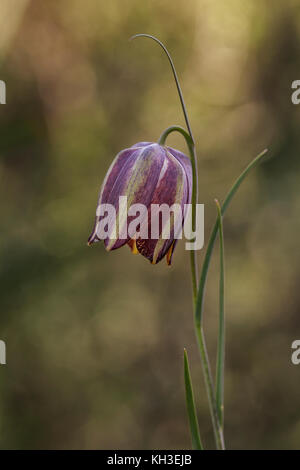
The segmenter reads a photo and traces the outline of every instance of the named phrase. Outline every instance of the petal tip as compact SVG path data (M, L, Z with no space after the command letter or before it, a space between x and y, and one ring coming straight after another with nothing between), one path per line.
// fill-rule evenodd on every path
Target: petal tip
M167 253L166 257L167 265L170 266L171 266L172 258L175 246L175 240L174 240L171 245Z
M131 250L131 253L134 254L139 254L139 252L137 248L136 240L134 239L130 239L127 243Z

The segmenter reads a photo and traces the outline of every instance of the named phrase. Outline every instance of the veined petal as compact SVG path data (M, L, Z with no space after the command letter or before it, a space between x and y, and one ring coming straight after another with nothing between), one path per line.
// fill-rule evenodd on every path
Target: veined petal
M126 149L118 153L109 168L102 184L98 198L98 202L97 206L95 222L94 225L93 230L88 240L88 244L90 245L94 242L100 241L97 235L97 226L100 218L97 214L100 204L104 204L107 203L108 196L117 178L122 171L133 159L136 153L136 149L130 148L131 149Z
M168 146L168 151L180 162L186 174L187 178L188 189L187 190L187 199L185 203L186 204L190 204L192 199L192 189L193 183L192 167L190 159L186 155L179 151L173 148L169 147ZM168 264L171 264L173 254L178 240L177 239L174 245L173 245L171 253L170 254L170 250L167 255L167 260ZM183 225L187 212L187 210L185 210L183 220Z
M131 161L124 168L117 177L111 190L107 198L107 202L116 208L116 234L124 234L124 238L115 240L107 238L105 241L106 250L110 250L118 248L129 241L129 236L125 237L125 233L130 222L135 217L128 217L127 210L120 209L119 204L119 200L120 196L127 196L127 208L134 204L143 204L148 207L152 198L153 193L156 187L163 163L164 159L163 149L158 144L152 144L144 147L140 147L136 149Z
M159 221L158 238L152 238L151 233L148 239L136 239L137 248L142 255L146 257L154 264L158 263L166 254L170 248L175 238L181 232L184 206L188 198L188 183L187 176L181 163L166 149L164 149L165 155L164 163L154 192L151 200L151 204L148 210L148 225L152 230L155 227L151 227L153 212L153 204L159 205L166 204L169 208L174 204L181 206L181 221L175 219L173 212L168 220L170 224L170 235L168 239L162 237L164 228Z
M190 203L191 202L192 192L192 168L190 159L184 154L181 152L177 150L170 147L167 147L168 151L180 162L186 172L188 184L188 197L186 203Z

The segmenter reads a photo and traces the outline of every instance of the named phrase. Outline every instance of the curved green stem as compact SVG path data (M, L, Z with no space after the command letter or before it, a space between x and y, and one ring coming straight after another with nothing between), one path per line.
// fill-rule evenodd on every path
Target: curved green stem
M141 33L133 36L129 39L134 39L139 37L143 37L151 39L160 45L167 57L171 67L173 74L179 97L184 117L190 138L191 142L186 139L190 152L192 164L193 178L192 201L192 226L194 231L196 227L196 205L198 197L198 182L197 159L193 135L188 116L185 103L176 70L171 56L166 47L159 39L152 35ZM193 298L196 299L197 294L198 276L197 255L195 250L191 250L190 256L193 291ZM165 131L166 135L164 140L171 131L176 130L183 134L184 129L174 125L173 128L169 128Z
M191 268L193 292L194 317L196 333L203 370L206 387L210 408L216 443L218 449L224 449L224 443L222 431L219 424L218 416L208 356L205 343L204 333L201 325L197 323L196 311L197 299L199 298L197 290L198 281L197 262L196 250L191 250L190 255ZM196 206L198 198L198 184L197 161L194 139L189 121L185 104L175 67L172 59L167 49L162 42L152 35L146 34L138 34L130 38L144 37L152 39L161 46L168 58L173 74L181 104L188 132L180 126L172 126L164 131L159 140L159 145L164 145L166 139L169 134L174 131L180 132L185 139L189 150L192 167L192 228L196 231Z
M176 131L182 134L185 139L189 149L191 149L194 145L193 141L190 135L183 127L179 126L173 125L164 130L160 137L158 141L159 145L165 145L165 142L169 134Z

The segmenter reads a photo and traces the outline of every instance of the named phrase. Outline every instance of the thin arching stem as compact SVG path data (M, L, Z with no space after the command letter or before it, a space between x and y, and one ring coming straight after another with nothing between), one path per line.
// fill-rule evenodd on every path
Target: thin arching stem
M131 37L130 40L140 37L150 38L151 39L158 43L165 53L167 57L171 67L176 85L183 113L187 128L189 134L191 139L191 143L189 143L189 148L191 157L193 172L192 201L192 227L194 232L196 229L196 205L198 201L198 182L197 159L194 139L193 136L188 116L181 88L175 67L172 59L170 54L165 46L159 39L154 36L147 34L141 33L143 34L137 34ZM197 294L198 278L198 272L197 255L195 250L191 250L190 256L191 264L191 270L193 290L193 296L195 300ZM171 132L171 130L167 134Z
M203 328L198 326L196 320L196 306L198 294L198 276L196 250L191 250L190 254L193 297L195 329L204 375L205 382L210 408L216 443L218 449L224 449L224 444L222 432L219 424L214 392L209 360L206 348L204 333ZM173 74L181 104L188 132L179 126L172 126L164 131L159 140L159 145L164 145L166 139L170 133L176 131L181 133L185 139L188 146L191 160L193 177L192 188L192 227L194 232L196 229L196 207L198 200L198 185L197 160L194 140L187 112L181 88L173 61L167 49L162 42L152 35L146 34L138 34L130 38L144 37L152 39L159 44L166 54L172 69Z

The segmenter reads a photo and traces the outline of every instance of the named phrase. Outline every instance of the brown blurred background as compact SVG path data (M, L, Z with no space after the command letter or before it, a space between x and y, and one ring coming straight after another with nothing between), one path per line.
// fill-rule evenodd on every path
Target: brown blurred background
M299 162L300 140L300 107L291 103L291 82L300 78L300 5L298 0L272 1L230 0L222 3L205 0L178 1L122 0L65 0L61 1L1 0L0 79L7 83L7 105L0 105L0 192L1 217L0 262L0 336L7 344L7 366L0 366L0 448L29 449L99 448L104 449L190 448L190 439L185 408L182 362L183 347L189 350L202 437L209 449L214 447L207 402L193 330L189 259L183 243L178 244L171 269L164 262L154 267L142 256L133 256L126 247L108 254L100 243L89 249L85 244L93 224L99 186L112 159L119 150L142 140L156 141L163 130L171 124L185 124L167 60L157 45L145 39L128 42L130 35L142 32L157 35L169 48L178 70L198 147L200 202L205 203L206 241L216 214L213 198L222 200L230 185L249 161L265 147L270 147L269 157L247 179L232 204L225 219L227 344L225 400L225 432L228 449L300 449L300 366L291 365L291 342L300 338ZM205 324L212 364L215 360L218 306L218 249L209 275L205 312ZM181 136L171 136L168 143L185 151Z

